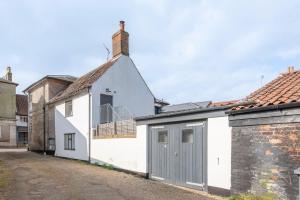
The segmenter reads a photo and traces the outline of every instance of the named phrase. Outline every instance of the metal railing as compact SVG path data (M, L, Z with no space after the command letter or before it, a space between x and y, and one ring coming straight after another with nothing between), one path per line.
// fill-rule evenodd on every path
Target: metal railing
M113 107L109 104L104 104L106 105L101 105L99 111L100 120L94 133L94 137L95 139L100 138L114 138L114 137L118 138L123 137L136 137L136 123L134 119L134 116L130 113L128 109L122 106L114 107Z

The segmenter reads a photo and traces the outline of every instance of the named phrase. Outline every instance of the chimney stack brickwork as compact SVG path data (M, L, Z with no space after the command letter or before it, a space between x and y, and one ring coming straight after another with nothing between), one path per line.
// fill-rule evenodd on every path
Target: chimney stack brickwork
M128 56L129 56L129 36L128 32L125 31L125 23L124 21L120 21L120 30L112 36L112 44L113 54L113 58L122 54Z

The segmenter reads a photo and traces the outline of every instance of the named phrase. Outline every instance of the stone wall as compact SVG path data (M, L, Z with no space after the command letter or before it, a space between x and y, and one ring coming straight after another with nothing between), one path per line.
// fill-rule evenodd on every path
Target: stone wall
M0 119L0 127L1 131L0 138L0 147L3 146L16 146L16 121L14 120L6 120Z
M15 120L16 118L16 86L17 85L0 82L0 103L1 101L0 108L0 119L6 119Z
M285 199L294 200L298 198L298 177L294 174L294 170L300 166L300 122L295 123L285 123L269 124L265 125L261 124L241 126L236 126L232 128L232 187L231 189L233 194L240 193L250 192L253 193L262 193L267 192L275 194L280 199Z
M29 93L32 97L29 108L29 124L31 124L31 130L29 130L28 139L29 137L29 150L40 151L44 150L44 133L45 135L45 140L46 150L50 149L49 148L49 138L55 138L54 110L53 106L48 106L47 102L52 98L58 93L65 89L69 83L60 80L48 79L31 89ZM45 113L44 111L45 108Z

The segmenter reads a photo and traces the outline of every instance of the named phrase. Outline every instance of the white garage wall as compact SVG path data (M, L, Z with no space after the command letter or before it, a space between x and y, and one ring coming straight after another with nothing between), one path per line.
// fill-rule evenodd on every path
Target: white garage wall
M65 103L61 102L55 106L55 134L56 146L55 155L58 156L71 158L83 160L88 160L88 149L89 121L89 97L88 93L83 95L74 97L73 100L73 116L65 118ZM64 133L75 133L75 150L64 150Z
M92 139L91 144L91 162L93 163L106 164L110 164L117 168L128 170L141 173L146 173L147 157L147 137L146 133L147 129L147 125L137 126L137 138L124 138L102 139Z
M219 187L219 188L230 189L231 185L231 128L229 125L228 116L224 117L210 118L208 120L208 180L208 186Z

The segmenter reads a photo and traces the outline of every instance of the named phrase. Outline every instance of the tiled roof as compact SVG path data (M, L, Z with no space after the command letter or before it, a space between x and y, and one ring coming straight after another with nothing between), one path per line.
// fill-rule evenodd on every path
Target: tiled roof
M77 78L73 76L67 75L48 75L35 82L29 86L24 90L23 91L23 92L27 92L27 91L41 83L43 81L47 79L54 79L63 81L71 83L75 81Z
M48 75L45 77L49 78L61 80L65 81L74 82L77 78L73 76L69 75Z
M218 107L227 106L239 103L241 101L239 100L231 100L229 101L223 101L217 102L213 102L208 106L213 107Z
M70 97L80 93L80 92L89 87L109 69L118 59L119 58L114 58L116 59L112 59L95 69L88 73L82 76L76 80L71 84L64 90L53 98L51 99L49 103L53 103Z
M16 94L16 114L18 115L27 116L28 114L28 103L27 96L25 95Z
M238 110L250 108L263 107L274 105L284 104L296 102L300 102L300 71L289 71L291 72L281 74L275 79L261 88L255 91L248 96L246 97L245 101L252 101L256 102L251 105L245 106L239 106L232 109L234 110Z

